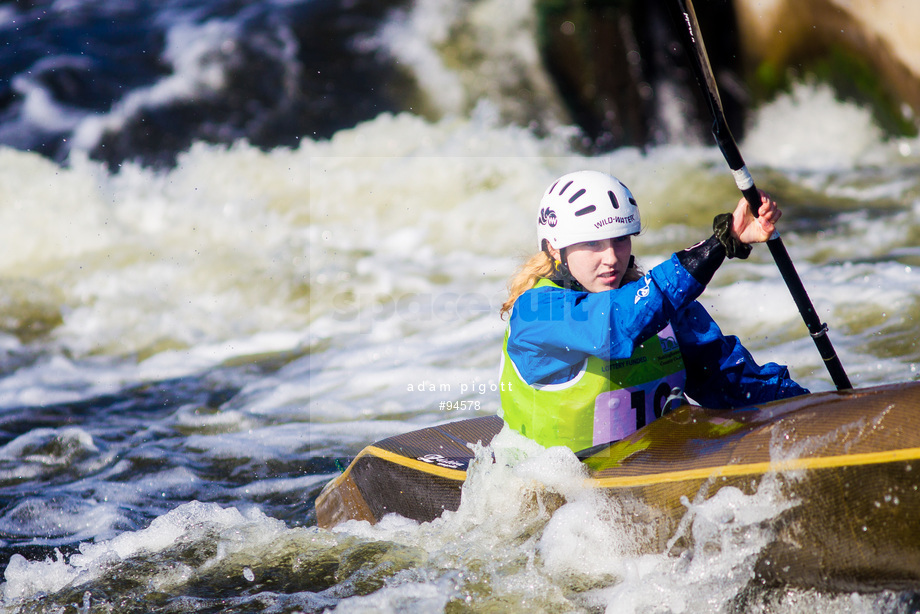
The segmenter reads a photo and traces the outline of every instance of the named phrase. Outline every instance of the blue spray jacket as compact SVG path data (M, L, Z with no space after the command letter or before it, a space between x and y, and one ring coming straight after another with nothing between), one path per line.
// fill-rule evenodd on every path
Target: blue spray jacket
M758 365L736 337L724 335L702 305L695 300L706 288L686 270L676 255L646 273L644 278L613 290L597 293L552 287L535 288L525 292L516 300L511 314L508 353L526 383L556 384L571 380L588 354L609 360L630 358L637 346L670 323L678 341L687 371L686 394L697 403L710 408L725 409L766 402L809 392L792 380L786 367L775 363Z

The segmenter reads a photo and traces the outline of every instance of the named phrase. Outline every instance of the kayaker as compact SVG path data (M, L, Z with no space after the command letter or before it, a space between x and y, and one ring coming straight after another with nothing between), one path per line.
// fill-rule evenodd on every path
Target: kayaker
M511 312L505 339L501 372L502 418L514 429L545 446L565 445L576 451L623 438L663 414L676 401L691 400L708 408L729 409L808 393L791 378L787 367L772 363L758 365L736 337L725 335L697 300L725 258L747 258L752 244L767 241L782 213L775 202L763 192L757 219L752 215L743 197L733 213L715 217L713 235L643 273L632 255L631 239L641 231L640 212L632 193L615 177L596 171L579 171L562 176L547 189L540 203L537 228L540 251L524 264L509 284L510 296L501 309L502 317Z

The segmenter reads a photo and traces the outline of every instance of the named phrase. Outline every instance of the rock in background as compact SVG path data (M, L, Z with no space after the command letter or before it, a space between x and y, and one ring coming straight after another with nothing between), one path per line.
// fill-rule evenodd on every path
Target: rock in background
M879 124L891 135L916 134L920 102L920 2L900 0L707 0L694 3L730 126L737 137L743 135L745 112L799 81L812 78L831 84L839 96L871 107ZM671 0L537 0L541 26L540 37L544 60L576 122L585 130L587 147L600 150L627 145L641 146L666 142L711 142L709 115L688 66L669 13Z
M881 125L891 133L910 133L915 131L917 118L920 113L920 3L913 0L734 0L741 46L752 84L766 94L784 84L791 76L799 78L811 74L834 85L840 95L872 106Z

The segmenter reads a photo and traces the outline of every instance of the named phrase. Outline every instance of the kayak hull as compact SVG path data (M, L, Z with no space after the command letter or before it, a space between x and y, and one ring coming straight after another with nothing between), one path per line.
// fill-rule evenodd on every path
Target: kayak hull
M679 523L687 512L687 502L703 501L729 485L751 495L768 477L790 505L770 522L775 538L763 552L756 568L759 581L765 584L789 584L838 590L920 587L920 381L846 391L820 393L728 411L685 405L624 439L580 455L589 470L588 485L618 499L650 528L644 550L676 553L689 546L689 537L678 533ZM328 484L316 501L318 525L326 528L353 519L376 522L389 512L425 522L459 506L462 486L473 452L467 444L488 444L504 425L500 417L490 416L449 423L382 440L364 449L343 474Z

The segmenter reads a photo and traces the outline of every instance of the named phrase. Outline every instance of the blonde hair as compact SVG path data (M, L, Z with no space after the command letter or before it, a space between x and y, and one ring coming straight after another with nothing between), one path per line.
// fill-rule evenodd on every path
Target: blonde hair
M515 302L519 296L536 285L540 278L559 279L561 275L559 264L545 251L540 251L529 258L510 279L508 284L509 296L500 309L500 316L503 320L505 315L511 311ZM639 280L645 275L632 259L623 277L623 284Z

